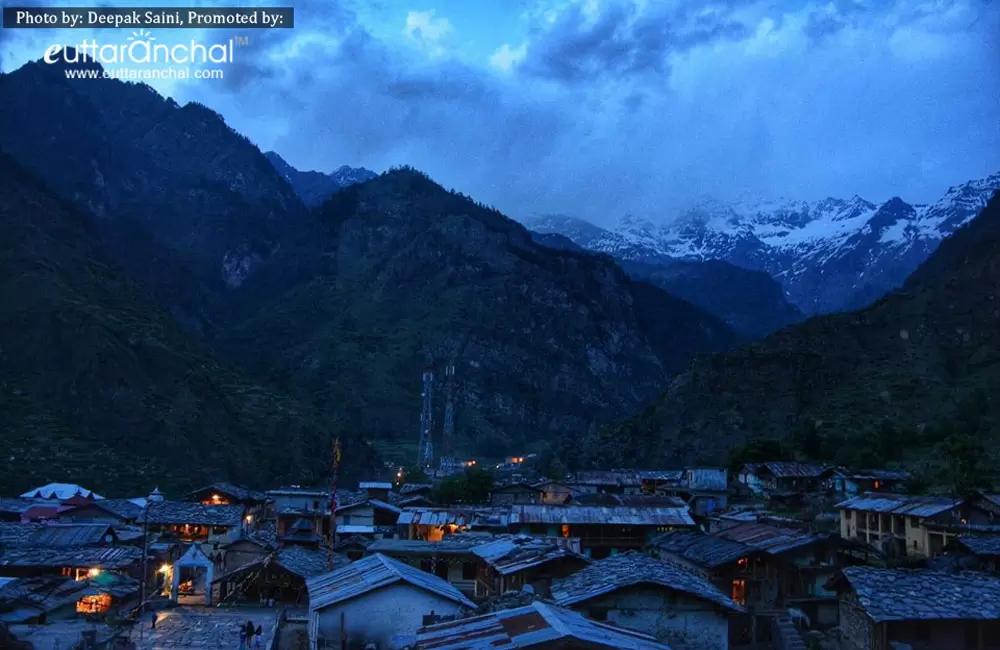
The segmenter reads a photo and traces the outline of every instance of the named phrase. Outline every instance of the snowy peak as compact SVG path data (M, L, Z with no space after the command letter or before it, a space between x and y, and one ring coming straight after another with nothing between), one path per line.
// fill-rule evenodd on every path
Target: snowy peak
M807 313L825 313L860 307L897 287L937 246L940 241L977 215L1000 185L1000 173L950 188L942 198L929 205L913 205L896 196L878 205L856 195L847 199L829 198L811 202L785 199L727 204L711 199L700 199L687 208L656 221L634 215L621 216L610 230L595 232L595 226L576 220L572 227L553 222L531 224L537 231L560 233L584 248L608 253L622 260L647 261L651 259L722 260L749 269L764 271L780 281L792 302Z

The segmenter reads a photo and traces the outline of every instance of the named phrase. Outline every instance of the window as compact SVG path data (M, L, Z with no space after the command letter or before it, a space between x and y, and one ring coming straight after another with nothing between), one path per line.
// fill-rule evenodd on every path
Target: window
M313 504L313 509L315 510L319 510L319 501L315 501L314 499Z
M443 579L447 581L449 572L449 564L446 562L438 562L434 568L434 574Z
M598 621L607 621L607 617L608 613L606 609L592 609L588 611L589 618Z
M733 580L731 594L733 601L740 605L745 605L746 601L746 586L744 580Z
M343 515L343 525L350 525L351 523L351 515Z
M472 580L476 579L477 575L477 567L476 563L472 562L464 562L462 565L462 576L463 580Z
M917 517L910 517L910 526L916 528L920 527L920 519Z

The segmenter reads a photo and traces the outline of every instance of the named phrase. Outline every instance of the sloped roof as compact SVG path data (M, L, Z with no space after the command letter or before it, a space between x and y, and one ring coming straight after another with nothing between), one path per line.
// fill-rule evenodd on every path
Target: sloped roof
M511 506L510 524L575 524L669 526L695 526L687 506L652 506L638 507L616 506L558 505L527 504Z
M671 650L668 646L656 641L653 637L633 631L590 620L576 612L537 601L527 606L425 627L419 630L417 647L421 650L512 650L520 648L533 648L552 643L561 642L570 644L561 647L573 647L573 640L589 648L612 650Z
M876 480L899 481L904 481L909 478L910 473L904 470L876 469L870 469L866 470L860 470L850 474L850 478L858 480Z
M964 535L959 537L957 541L975 555L980 556L996 556L1000 557L1000 535Z
M188 493L187 498L193 498L199 494L208 491L212 491L229 496L239 501L253 501L262 502L266 501L268 497L266 493L260 491L254 490L226 482L218 482L203 487Z
M62 547L71 547L97 545L104 543L106 535L113 534L113 529L108 524L48 524L40 527L29 539L28 543L39 546Z
M465 556L472 555L474 548L492 540L492 536L484 538L476 535L448 535L438 542L422 540L395 539L389 538L375 540L368 545L367 550L373 553L383 553L391 555L415 555L438 556L454 555Z
M104 497L95 493L90 490L76 484L56 483L50 483L43 486L27 491L20 496L23 498L34 498L66 500L78 495L85 497L91 496L95 499L103 499Z
M646 507L662 507L687 508L687 504L683 498L677 496L634 494L595 493L574 495L571 505L588 506L633 507L637 508Z
M117 569L128 567L142 559L142 549L132 546L105 547L95 546L57 548L52 547L9 547L0 554L0 566L35 567L63 567Z
M843 509L899 515L921 517L931 517L951 510L962 503L961 499L945 497L899 495L868 492L862 495L856 496L836 504L837 509Z
M651 541L650 546L673 554L706 568L715 568L734 562L752 553L754 549L742 543L708 534L696 529L671 531L660 535Z
M592 561L585 556L550 541L527 537L516 537L496 540L475 547L472 552L482 559L501 575L508 575L552 561L568 558L574 558L587 565Z
M434 485L430 484L412 483L414 484L407 483L399 488L399 493L402 495L411 495L411 494L433 490Z
M381 554L374 554L332 572L312 578L307 581L307 588L309 593L310 611L322 609L343 601L358 597L380 588L400 582L404 582L470 608L475 607L462 593L442 579Z
M762 471L767 471L777 478L819 478L827 472L836 469L831 465L819 463L806 463L790 461L771 461L773 462L751 463L744 465L744 469L756 474Z
M949 573L923 569L886 569L867 567L847 567L830 581L829 585L841 589L847 584L854 591L861 606L875 622L918 620L1000 620L1000 576L974 572Z
M0 497L0 512L19 514L23 513L31 507L38 504L34 500L23 498L8 498Z
M773 555L828 539L829 535L811 533L805 530L790 528L785 528L761 523L741 523L718 531L714 534L721 538L741 543L753 548L767 552Z
M45 524L37 523L0 522L0 547L23 544L28 542Z
M148 507L148 524L185 524L219 526L240 526L244 510L242 505L205 505L198 503L170 501L152 502Z
M397 525L413 525L442 526L449 525L473 527L496 527L505 528L510 521L510 507L477 507L469 506L467 507L405 507L397 520Z
M293 573L307 580L325 573L329 571L329 557L326 550L308 548L300 546L290 545L277 550L277 560L278 564ZM333 557L335 570L347 565L350 561L334 552Z
M643 584L659 585L672 590L688 594L694 597L733 611L743 611L730 598L705 579L693 573L638 552L626 552L595 562L588 567L552 585L552 595L558 605L569 606L631 586Z

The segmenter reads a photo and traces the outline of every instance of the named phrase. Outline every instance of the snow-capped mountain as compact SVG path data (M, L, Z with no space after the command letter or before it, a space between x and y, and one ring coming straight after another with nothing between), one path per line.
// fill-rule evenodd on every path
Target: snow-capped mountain
M528 220L527 226L540 233L560 233L586 249L608 253L622 260L647 262L668 259L695 260L724 260L741 267L765 271L781 283L792 303L808 314L844 311L865 306L898 286L943 240L982 210L993 193L1000 189L1000 173L951 188L941 199L929 205L912 205L897 197L878 205L856 196L846 200L830 198L814 202L780 200L753 204L729 204L708 200L659 223L631 216L622 217L610 230L573 217L547 216Z

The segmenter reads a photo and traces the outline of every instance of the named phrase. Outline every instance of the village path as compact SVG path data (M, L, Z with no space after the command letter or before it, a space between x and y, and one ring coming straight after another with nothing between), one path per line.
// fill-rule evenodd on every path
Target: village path
M188 648L202 650L240 650L240 628L249 620L263 629L257 648L268 650L276 634L278 613L273 609L223 609L200 607L179 607L159 612L155 631L149 628L149 621L144 621L141 635L137 628L131 635L131 640L136 643L136 650L176 650Z

